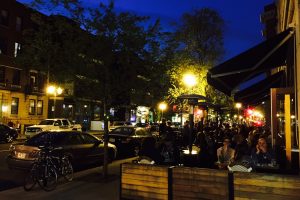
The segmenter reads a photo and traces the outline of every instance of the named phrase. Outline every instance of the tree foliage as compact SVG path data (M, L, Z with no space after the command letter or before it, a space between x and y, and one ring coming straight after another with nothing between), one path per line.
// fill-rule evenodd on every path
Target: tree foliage
M147 27L143 25L150 18L143 16L139 16L129 12L116 12L113 1L106 5L101 3L98 7L92 8L85 8L80 0L34 0L31 5L36 8L54 10L59 7L70 20L62 24L63 20L53 20L52 22L40 20L35 21L40 29L32 31L28 35L27 50L24 52L22 62L27 62L28 67L35 67L42 70L50 69L50 73L54 78L79 77L81 84L77 87L83 86L80 90L86 94L89 88L93 88L93 92L97 91L100 97L106 97L106 100L112 105L116 105L129 104L131 94L140 91L153 99L159 99L164 93L166 82L164 77L166 68L164 66L165 59L162 46L165 35L161 30L159 20ZM34 57L34 63L30 58ZM141 100L145 97L141 95ZM62 70L67 73L61 73ZM164 88L164 90L160 89L155 88Z
M220 15L214 10L207 8L203 8L190 13L185 13L182 17L181 23L177 26L177 30L174 34L172 42L174 53L173 58L170 62L170 69L167 71L170 78L171 86L168 91L168 95L167 97L170 102L175 102L177 97L182 94L193 93L202 95L208 97L212 103L218 104L227 103L221 100L226 99L225 95L217 91L208 85L206 77L208 69L209 69L222 58L224 50L223 44L224 22ZM198 83L192 90L187 88L182 81L182 76L187 73L192 73L197 77Z

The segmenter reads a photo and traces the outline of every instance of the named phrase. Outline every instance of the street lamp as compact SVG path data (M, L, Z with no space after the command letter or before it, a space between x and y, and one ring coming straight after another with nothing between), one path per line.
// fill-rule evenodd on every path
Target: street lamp
M191 74L185 74L183 77L183 83L189 88L191 88L197 84L197 79L195 75Z
M52 86L48 86L47 89L47 94L54 95L54 103L53 108L54 106L53 113L53 118L55 118L56 101L56 99L57 95L61 95L63 91L64 90L60 87L58 87L51 85Z
M190 125L189 138L189 153L192 154L192 143L193 143L192 139L194 124L194 103L196 103L192 101L192 103L189 103L190 105L189 121ZM192 89L197 83L197 79L195 75L193 74L188 73L183 76L183 82L186 86L192 90ZM198 100L197 97L195 100L199 101Z
M241 121L240 114L240 112L239 111L242 106L242 103L236 103L235 106L238 110L239 122Z
M166 110L167 106L168 105L164 102L161 102L158 107L159 107L159 108L161 111L161 121L163 117L163 111Z

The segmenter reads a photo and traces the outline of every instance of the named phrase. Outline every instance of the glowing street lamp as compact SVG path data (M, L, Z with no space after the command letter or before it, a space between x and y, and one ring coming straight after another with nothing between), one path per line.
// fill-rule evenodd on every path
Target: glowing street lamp
M239 111L242 106L242 103L236 103L235 106L238 110L239 121L241 121L240 114L240 112Z
M190 106L189 123L190 128L189 133L189 147L188 145L189 150L189 154L192 154L192 146L193 142L192 139L194 124L194 106L191 102ZM183 76L183 82L186 86L192 90L192 89L197 83L197 77L193 74L188 73ZM196 100L198 101L197 98Z
M51 85L47 87L47 94L54 95L54 103L53 108L54 106L53 113L53 117L55 118L56 101L56 99L57 95L61 95L63 93L63 89L60 87L58 87Z
M183 77L183 82L186 86L191 88L192 87L196 85L197 83L197 79L195 75L191 74L185 74Z
M163 111L166 110L167 106L167 104L165 102L161 102L158 107L161 111L161 121L163 117Z

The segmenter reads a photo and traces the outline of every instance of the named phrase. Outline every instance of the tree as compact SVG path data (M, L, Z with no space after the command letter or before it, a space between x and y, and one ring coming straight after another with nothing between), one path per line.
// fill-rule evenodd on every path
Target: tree
M127 104L132 91L140 90L150 94L159 94L159 92L155 93L156 89L152 87L152 80L164 75L158 67L162 66L161 51L159 22L146 28L142 24L149 19L146 17L140 16L127 12L117 13L114 9L114 4L112 0L108 5L101 4L96 8L85 9L82 5L80 1L66 0L52 0L48 1L40 0L35 0L33 5L38 6L56 7L59 6L65 8L69 17L80 26L85 34L80 32L80 36L78 39L80 46L79 51L73 51L73 56L80 60L76 61L81 64L79 68L73 66L73 70L71 74L79 75L86 84L91 86L99 95L103 104L105 127L104 141L105 153L104 175L106 176L107 162L108 127L107 125L109 108L113 106ZM70 63L73 63L72 57L59 58L64 61L70 58ZM54 51L61 47L67 47L58 45L53 47ZM159 85L160 81L155 81L155 84ZM68 49L60 49L65 52ZM156 73L156 76L151 73Z
M196 61L201 65L205 66L210 67L220 59L224 53L223 46L224 22L221 16L216 11L209 8L202 8L191 13L187 13L183 14L182 19L182 23L178 25L176 33L176 39L184 46L180 49Z
M215 90L208 85L206 79L206 75L209 68L210 68L221 59L224 51L223 46L224 22L220 15L214 10L207 8L203 8L195 11L191 14L187 13L182 16L181 22L177 27L176 31L173 36L173 40L171 40L174 50L173 58L170 63L170 69L167 71L170 78L171 88L169 89L167 98L171 102L175 102L177 97L182 94L189 92L182 82L182 75L188 72L195 74L198 78L198 84L192 89L194 93L206 96L214 103L218 104L222 102L219 102L226 96Z

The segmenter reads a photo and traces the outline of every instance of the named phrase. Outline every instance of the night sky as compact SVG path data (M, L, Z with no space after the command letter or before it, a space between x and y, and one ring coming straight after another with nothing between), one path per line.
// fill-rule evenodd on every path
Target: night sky
M116 9L120 11L131 11L141 15L151 16L153 21L158 18L161 19L163 27L167 30L172 29L171 23L177 22L183 13L192 11L199 8L206 7L212 8L218 11L225 21L226 25L225 40L225 48L226 54L223 60L226 60L238 54L259 43L264 39L261 34L262 26L260 22L260 15L263 11L264 6L273 2L273 0L115 0ZM83 0L87 6L95 7L101 2L108 4L109 0ZM19 0L19 2L30 2L30 0Z

